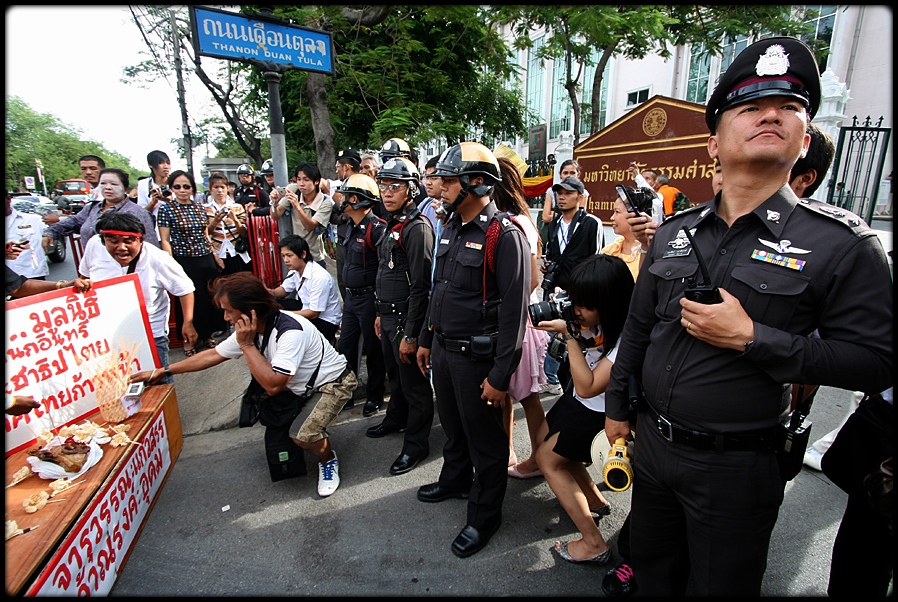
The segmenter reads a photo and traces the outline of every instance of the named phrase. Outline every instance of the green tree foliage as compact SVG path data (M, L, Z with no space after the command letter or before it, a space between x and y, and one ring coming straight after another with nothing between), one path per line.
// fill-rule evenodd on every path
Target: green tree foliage
M120 154L108 150L103 145L91 140L84 140L82 131L61 121L53 115L37 113L18 96L6 96L6 151L5 178L7 191L16 191L24 188L24 177L34 176L37 190L42 193L43 189L38 180L35 158L40 160L48 193L54 189L56 181L61 179L80 178L77 159L86 154L94 154L103 158L108 167L119 167L129 173L132 182L136 184L137 178L150 173L131 167L129 159Z
M333 178L335 147L378 148L388 137L399 136L414 144L441 136L451 143L466 138L486 140L525 133L521 91L502 86L512 69L506 44L489 25L482 6L370 6L362 8L324 5L301 8L293 6L275 6L273 16L303 26L332 32L336 69L333 77L296 70L283 72L279 85L289 166L301 160L317 161L324 174ZM176 12L183 54L222 112L203 122L203 130L222 156L250 156L258 165L269 156L264 149L268 136L268 90L261 68L230 61L218 61L204 57L201 62L193 54L185 10ZM173 67L168 8L141 6L131 10L147 41L150 59L127 69L127 81L149 86L157 77L169 77ZM250 15L257 7L244 6L243 11Z
M710 53L720 55L724 41L745 35L759 37L762 32L801 36L809 30L804 22L809 15L788 5L765 6L729 5L606 5L574 6L539 5L529 6L498 6L493 18L495 23L511 25L515 34L515 47L532 48L535 31L547 30L546 42L537 55L544 60L561 60L563 84L569 95L573 109L575 144L579 141L581 112L591 118L590 131L595 134L600 128L598 105L603 72L608 61L617 55L636 60L651 54L669 58L674 47L689 44L703 44ZM581 103L579 79L584 65L596 64L591 102Z

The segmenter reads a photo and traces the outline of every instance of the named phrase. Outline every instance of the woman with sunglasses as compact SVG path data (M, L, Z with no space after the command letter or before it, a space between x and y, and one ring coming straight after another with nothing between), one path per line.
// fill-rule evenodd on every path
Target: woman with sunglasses
M173 194L173 200L160 207L157 220L163 250L169 253L183 268L195 285L194 324L197 334L197 341L209 348L215 347L217 343L212 336L215 326L223 321L222 312L214 305L208 284L219 275L220 267L207 231L208 222L205 209L196 203L194 197L196 186L192 173L177 169L169 174L168 185ZM185 343L183 350L187 357L197 354L196 348ZM177 328L180 332L182 317L179 306L175 304Z

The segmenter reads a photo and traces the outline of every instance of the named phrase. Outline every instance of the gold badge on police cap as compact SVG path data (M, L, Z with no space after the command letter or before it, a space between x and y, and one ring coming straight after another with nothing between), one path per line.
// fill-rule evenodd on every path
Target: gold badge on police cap
M782 75L786 74L790 65L787 54L783 46L778 44L775 44L768 47L763 55L760 56L756 65L756 73L759 76L776 75Z

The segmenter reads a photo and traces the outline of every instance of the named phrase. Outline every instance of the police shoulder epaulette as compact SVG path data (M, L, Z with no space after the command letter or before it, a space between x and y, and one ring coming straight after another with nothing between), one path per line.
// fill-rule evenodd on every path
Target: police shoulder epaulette
M838 222L848 227L857 233L859 233L869 230L869 226L858 216L854 213L846 209L840 208L814 199L806 198L800 198L798 206L829 218Z

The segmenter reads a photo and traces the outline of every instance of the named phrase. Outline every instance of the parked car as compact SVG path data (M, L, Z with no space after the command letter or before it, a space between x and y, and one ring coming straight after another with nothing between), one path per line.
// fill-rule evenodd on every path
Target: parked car
M82 179L68 179L56 181L56 189L57 195L55 200L57 205L65 212L78 213L91 198L92 192L90 184L86 181Z
M45 196L41 195L26 193L13 193L11 205L16 211L23 213L30 213L39 215L42 217L50 213L54 213L61 216L63 213L55 202ZM67 256L67 251L66 240L64 238L52 241L47 251L47 258L54 263L59 263L64 262Z

